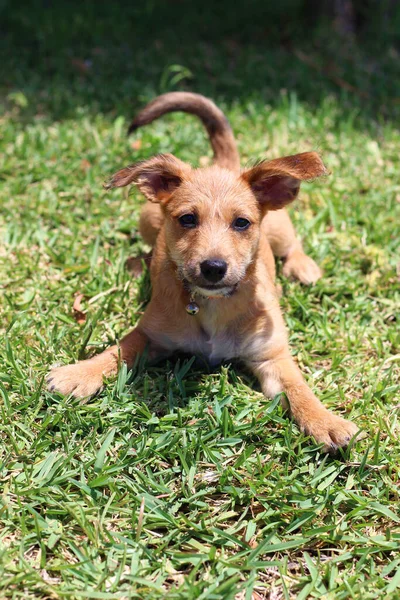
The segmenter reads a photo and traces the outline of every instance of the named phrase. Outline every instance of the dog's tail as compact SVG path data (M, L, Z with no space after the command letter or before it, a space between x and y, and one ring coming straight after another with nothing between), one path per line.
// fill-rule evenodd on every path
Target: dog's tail
M233 133L229 123L222 111L209 99L201 95L187 92L170 92L157 97L141 110L129 127L128 134L132 133L142 126L150 123L159 117L170 112L181 111L193 114L199 117L207 130L214 153L214 162L220 166L235 171L239 171L240 167L239 155Z

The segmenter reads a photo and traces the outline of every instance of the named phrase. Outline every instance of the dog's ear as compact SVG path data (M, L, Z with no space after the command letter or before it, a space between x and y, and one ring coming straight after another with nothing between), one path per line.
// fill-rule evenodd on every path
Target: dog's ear
M244 172L241 176L249 185L260 204L268 210L276 210L281 208L292 201L297 197L299 190L301 181L313 179L320 176L329 174L319 155L315 152L307 152L299 154L263 162Z
M136 164L126 167L115 173L105 185L106 189L110 189L116 187L122 187L134 183L138 187L148 200L163 203L167 202L171 195L181 184L184 178L188 176L191 170L190 166L170 154L162 154Z

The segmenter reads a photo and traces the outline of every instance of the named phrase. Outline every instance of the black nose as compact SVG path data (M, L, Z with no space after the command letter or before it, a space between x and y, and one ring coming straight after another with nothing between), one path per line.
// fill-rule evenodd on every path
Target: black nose
M200 264L201 272L205 279L213 283L217 283L223 278L226 273L227 269L227 264L224 260L213 259L211 260L205 260Z

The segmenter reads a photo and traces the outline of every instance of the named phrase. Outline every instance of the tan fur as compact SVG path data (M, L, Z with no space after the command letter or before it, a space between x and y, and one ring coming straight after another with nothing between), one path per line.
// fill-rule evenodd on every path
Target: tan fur
M281 208L297 196L301 181L326 174L325 168L318 154L311 152L264 162L242 173L216 164L205 169L194 169L171 155L160 155L138 164L122 169L112 177L107 187L118 187L135 183L149 200L142 213L140 227L145 240L154 246L151 264L152 298L136 328L121 341L120 348L113 347L90 359L73 365L53 369L49 376L49 386L63 393L81 397L93 395L102 387L103 377L115 376L121 359L130 367L147 346L150 358L169 355L179 350L204 356L213 364L226 359L240 358L259 378L264 393L270 398L283 392L288 400L283 400L302 430L311 435L329 451L346 445L358 429L355 425L328 411L315 396L305 382L289 351L287 336L274 282L275 268L270 242L276 254L286 256L292 274L313 280L309 270L311 259L305 256L295 237L292 224ZM210 284L202 268L202 262L218 260L226 262L227 268L219 282ZM185 309L193 295L200 309L196 316L189 315ZM192 215L196 224L188 228L181 220L182 215ZM279 221L268 216L280 213L287 230L279 232ZM250 224L246 230L237 229L237 218L247 220Z
M197 94L186 92L171 92L159 96L149 103L134 119L129 128L129 134L135 131L140 127L150 123L161 116L170 112L181 111L196 115L200 118L209 135L212 147L214 151L214 160L220 166L238 172L240 171L240 159L235 140L229 123L222 111L209 99Z
M172 92L158 96L152 101L135 117L129 128L129 134L169 112L182 111L198 116L206 128L214 151L214 162L220 166L236 172L240 172L240 159L235 140L230 125L225 116L221 111L211 100L200 95L186 92ZM305 284L315 283L322 275L321 270L313 260L304 253L301 243L296 237L295 231L285 208L271 213L265 218L264 229L275 256L285 259L283 271L285 276L295 278ZM162 213L160 208L147 205L143 208L140 223L140 232L146 242L153 246L163 221Z

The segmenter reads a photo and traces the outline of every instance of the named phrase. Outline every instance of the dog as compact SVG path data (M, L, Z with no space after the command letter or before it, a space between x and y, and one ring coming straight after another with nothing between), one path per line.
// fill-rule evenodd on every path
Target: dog
M137 326L117 344L90 359L52 369L47 379L50 390L77 397L90 397L103 387L103 378L115 375L122 360L131 368L139 355L146 351L150 360L170 355L178 351L204 356L211 364L239 358L259 379L263 393L270 399L280 394L282 405L288 409L301 430L321 444L325 451L333 452L348 445L358 430L357 425L327 410L309 388L289 351L288 338L279 303L279 296L275 283L275 255L284 259L283 274L297 278L304 284L314 283L322 274L314 261L305 254L284 207L298 196L301 182L326 175L327 171L319 155L313 151L261 162L241 172L236 142L227 119L212 101L200 95L183 92L172 92L157 97L139 113L129 128L130 133L168 112L183 111L198 116L207 130L214 153L213 165L196 169L170 154L161 154L117 171L105 186L109 189L135 184L147 199L140 218L140 231L144 241L153 246L150 270L152 289L151 299Z

